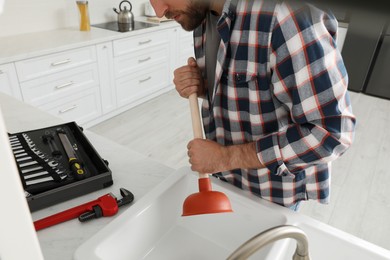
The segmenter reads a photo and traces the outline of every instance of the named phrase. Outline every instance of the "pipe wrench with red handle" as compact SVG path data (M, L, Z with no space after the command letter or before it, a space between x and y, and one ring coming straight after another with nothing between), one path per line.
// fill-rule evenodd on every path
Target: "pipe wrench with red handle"
M134 195L129 191L121 187L120 192L122 196L122 199L118 200L116 198L112 193L107 194L100 197L96 200L89 202L73 208L64 211L48 217L35 221L34 224L36 231L67 221L72 219L77 218L82 222L95 218L113 216L118 212L118 208L124 205L129 204L134 200Z

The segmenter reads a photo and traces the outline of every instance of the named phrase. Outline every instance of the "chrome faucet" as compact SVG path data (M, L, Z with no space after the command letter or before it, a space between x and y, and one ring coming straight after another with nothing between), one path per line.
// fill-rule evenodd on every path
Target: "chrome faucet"
M296 250L292 258L294 260L310 260L308 249L308 240L306 234L299 228L295 226L289 225L282 225L264 231L248 240L232 253L226 260L241 260L246 259L263 247L271 243L281 239L288 238L292 238L296 240L297 244Z

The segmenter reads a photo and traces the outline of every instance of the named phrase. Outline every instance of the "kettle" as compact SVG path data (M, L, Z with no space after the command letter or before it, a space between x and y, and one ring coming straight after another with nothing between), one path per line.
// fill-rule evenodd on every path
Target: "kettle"
M118 14L118 27L120 32L132 30L134 29L134 16L132 12L131 13L132 7L132 6L130 2L125 0L119 3L119 11L115 8L112 9ZM129 9L129 11L125 5L123 9L122 10L122 5L126 3L128 3L130 7Z

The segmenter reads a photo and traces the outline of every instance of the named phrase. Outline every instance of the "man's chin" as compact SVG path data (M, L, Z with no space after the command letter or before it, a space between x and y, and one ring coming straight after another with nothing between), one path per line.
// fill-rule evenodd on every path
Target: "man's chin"
M202 14L196 13L192 14L182 13L182 14L175 16L174 17L175 21L181 25L184 30L188 31L192 31L199 27L202 23L206 17L206 14Z
M184 30L190 32L194 30L196 28L189 27L180 23L179 23Z
M183 21L177 21L185 31L190 31L188 32L195 30L200 24L199 25L191 24L187 23Z

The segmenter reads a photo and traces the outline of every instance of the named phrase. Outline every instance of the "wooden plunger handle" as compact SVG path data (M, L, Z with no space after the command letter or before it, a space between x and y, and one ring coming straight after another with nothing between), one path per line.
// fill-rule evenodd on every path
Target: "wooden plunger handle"
M192 124L194 138L199 138L203 139L203 133L202 128L198 103L197 95L198 94L194 93L189 96L190 108L191 112Z
M198 94L194 93L189 96L189 99L190 107L192 122L192 126L193 130L194 138L199 138L203 139L204 138L203 135L202 126L200 118L199 107L198 102L197 95ZM199 173L199 178L208 178L209 176L210 175L206 174Z

